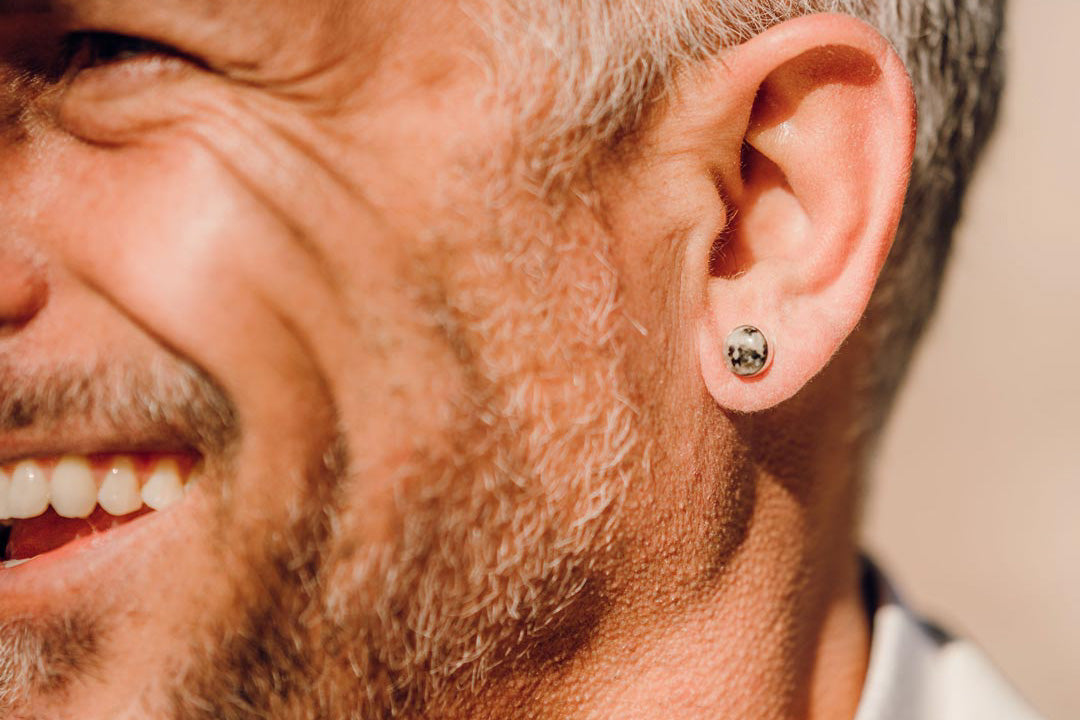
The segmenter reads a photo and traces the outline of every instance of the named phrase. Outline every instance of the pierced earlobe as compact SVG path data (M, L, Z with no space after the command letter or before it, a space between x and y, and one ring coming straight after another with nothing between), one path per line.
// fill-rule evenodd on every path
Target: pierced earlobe
M725 360L730 371L737 376L747 378L759 375L769 367L772 357L772 353L767 338L758 328L748 325L743 325L733 330L727 337L725 343Z

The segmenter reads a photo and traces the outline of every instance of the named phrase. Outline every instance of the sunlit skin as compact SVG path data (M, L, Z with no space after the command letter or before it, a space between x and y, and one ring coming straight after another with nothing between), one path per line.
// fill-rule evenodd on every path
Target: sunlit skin
M386 707L362 702L381 676L382 647L396 638L367 615L386 585L378 550L400 546L409 520L483 496L484 479L510 463L557 536L580 544L536 572L537 629L478 678L426 691L427 709L399 697L405 712L426 717L851 717L858 699L869 643L852 534L855 477L845 442L850 374L862 362L857 338L819 375L860 318L896 227L911 148L911 105L906 73L878 35L853 20L828 16L782 25L696 73L629 151L600 164L590 192L603 214L573 202L557 223L516 172L514 109L490 87L492 48L468 3L72 0L0 6L0 119L0 390L71 377L120 378L100 393L121 406L159 378L198 369L235 414L212 432L196 417L189 432L77 410L1 426L0 461L74 453L184 453L205 468L181 504L112 531L89 549L0 571L0 617L40 628L73 617L94 630L88 649L55 685L0 691L11 717L309 717L317 690L340 717L380 717ZM236 633L267 632L282 623L303 646L303 680L262 697L245 688L230 698L205 682ZM747 321L767 329L778 352L766 376L748 382L728 374L721 359L722 337ZM490 526L495 500L474 518L496 556L520 528ZM449 567L473 568L467 547L433 536ZM713 245L736 215L722 260L717 265ZM532 577L523 550L505 575ZM284 613L330 608L279 623L273 607ZM581 471L598 457L612 460L607 471ZM101 33L153 41L119 46ZM51 73L64 48L72 66ZM852 169L840 178L823 159ZM203 691L221 706L199 705Z

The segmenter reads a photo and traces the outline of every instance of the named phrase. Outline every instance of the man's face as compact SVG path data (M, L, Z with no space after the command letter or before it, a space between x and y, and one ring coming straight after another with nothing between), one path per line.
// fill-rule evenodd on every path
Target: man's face
M490 85L482 34L453 4L248 1L29 0L1 7L0 264L11 284L0 298L0 466L16 487L9 499L26 518L13 520L6 556L30 562L0 570L0 699L11 712L52 717L205 717L377 715L390 706L411 707L463 678L485 678L502 667L571 650L556 642L563 618L586 617L584 587L617 552L612 516L640 449L631 389L622 380L624 322L608 253L598 240L568 239L509 182L515 140ZM87 467L97 492L110 480L112 513L98 507L87 520L59 518L56 511L77 515ZM51 481L54 510L34 509L34 477ZM131 507L130 475L156 513Z

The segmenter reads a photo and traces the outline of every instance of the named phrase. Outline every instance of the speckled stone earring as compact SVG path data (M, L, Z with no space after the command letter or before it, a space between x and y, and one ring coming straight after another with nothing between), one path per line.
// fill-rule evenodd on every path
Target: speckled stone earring
M743 325L733 330L726 339L725 357L729 369L736 375L742 377L752 377L760 374L769 366L771 359L771 353L768 341L762 332L758 328L748 325Z

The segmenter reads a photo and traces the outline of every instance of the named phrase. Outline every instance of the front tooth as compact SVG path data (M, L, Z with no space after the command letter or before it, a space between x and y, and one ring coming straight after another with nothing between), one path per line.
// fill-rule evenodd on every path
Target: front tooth
M14 468L9 498L9 509L12 518L23 519L37 517L45 512L49 504L49 486L42 469L34 460L28 460L18 463Z
M10 474L2 468L0 468L0 520L8 520L11 516L9 502L11 479Z
M106 472L103 483L98 493L98 502L107 513L116 516L123 516L137 511L142 505L134 465L129 458L119 457L114 459L112 464Z
M159 460L141 492L143 502L149 507L155 510L162 510L180 501L183 497L183 485L180 479L179 467L174 459Z
M67 518L84 518L92 514L97 503L97 489L89 462L84 457L66 456L60 460L53 471L51 483L51 505L58 515Z

